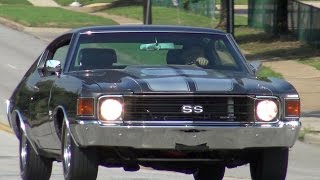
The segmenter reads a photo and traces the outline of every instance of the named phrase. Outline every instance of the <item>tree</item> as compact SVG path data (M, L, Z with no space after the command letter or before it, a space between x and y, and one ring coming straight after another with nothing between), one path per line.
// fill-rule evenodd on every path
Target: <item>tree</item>
M216 28L225 29L226 29L227 23L227 0L221 0L220 7L220 19L218 25L217 24Z
M278 35L283 34L287 34L288 32L288 0L279 0L281 1L277 1L276 18L276 23L274 29L274 34Z
M261 27L266 31L271 33L275 35L287 34L288 32L288 0L265 0L263 1L249 0L248 24L253 27L258 26L256 27ZM261 14L257 17L257 12Z

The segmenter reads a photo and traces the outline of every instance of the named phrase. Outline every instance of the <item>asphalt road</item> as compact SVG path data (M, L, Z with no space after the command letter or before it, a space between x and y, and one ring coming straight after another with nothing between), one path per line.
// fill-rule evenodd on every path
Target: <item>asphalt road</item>
M7 124L5 112L5 101L10 95L26 71L45 47L47 43L36 38L30 35L15 31L7 28L0 25L0 56L1 60L0 67L0 122ZM320 146L311 145L297 142L290 152L290 159L287 180L320 180ZM20 179L19 173L18 152L18 142L14 135L0 130L0 180L15 180ZM187 180L191 180L192 176L183 174L163 171L155 171L143 168L137 172L126 172L119 168L115 169L111 169L100 167L98 180L106 179L115 180L147 180L151 179L156 180L174 180L178 179ZM224 180L237 180L250 179L249 169L248 166L244 166L233 169L227 170ZM55 162L51 179L55 180L59 180L63 179L61 165L60 163L56 163Z

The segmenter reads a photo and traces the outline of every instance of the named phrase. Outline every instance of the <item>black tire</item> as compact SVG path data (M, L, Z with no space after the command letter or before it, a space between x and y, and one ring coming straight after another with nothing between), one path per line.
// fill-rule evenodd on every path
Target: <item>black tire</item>
M262 150L255 152L254 158L251 160L250 165L250 169L252 180L285 180L287 172L288 160L289 153L288 152L288 148L272 148L268 149Z
M52 170L52 166L53 160L51 159L46 158L36 154L36 153L31 145L31 144L24 134L22 130L21 132L19 146L19 156L20 168L21 178L24 180L49 180L51 175Z
M81 148L77 146L76 145L73 140L68 130L64 124L63 128L62 137L62 158L64 177L67 180L95 180L97 177L98 169L98 165L96 152L94 148Z
M225 166L223 165L213 165L215 166L202 167L198 168L194 174L193 175L195 180L222 180L224 176L225 170Z

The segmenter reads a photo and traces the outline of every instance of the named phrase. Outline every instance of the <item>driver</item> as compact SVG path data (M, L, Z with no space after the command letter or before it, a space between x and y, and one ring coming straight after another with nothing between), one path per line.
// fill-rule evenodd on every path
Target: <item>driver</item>
M185 64L189 65L194 64L198 66L203 67L208 66L209 62L210 61L206 58L205 51L202 47L198 46L190 46L192 47L185 48L182 53L181 58L184 60Z

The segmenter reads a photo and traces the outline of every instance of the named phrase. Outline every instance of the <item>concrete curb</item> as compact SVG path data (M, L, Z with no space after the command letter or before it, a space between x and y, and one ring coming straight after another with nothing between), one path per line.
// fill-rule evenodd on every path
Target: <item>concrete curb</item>
M301 117L300 120L302 124L302 129L306 129L310 131L320 132L320 118L310 117Z
M13 134L13 132L11 128L9 127L10 126L4 123L0 122L0 130L1 130L10 134Z
M75 11L77 12L88 13L88 14L97 16L110 19L119 24L120 25L139 24L143 24L142 21L135 19L127 18L127 17L110 14L103 12L99 12L105 9L108 9L111 4L109 3L96 3L92 4L80 7L61 7L67 10Z
M1 24L12 29L19 31L23 31L25 28L24 26L18 23L8 20L4 18L0 17L0 24Z
M37 38L45 41L50 42L57 37L65 32L69 31L71 29L65 28L45 28L25 27L24 32L33 36Z
M27 27L23 25L12 21L4 18L0 17L0 24L17 31L23 32L27 34L31 35L36 38L49 42L59 35L71 29L63 28L54 28L36 27Z
M46 1L42 0L28 0L33 6L48 7L60 7L60 5L55 2L56 1L50 0L44 0Z
M95 4L92 4L88 5L82 7L85 8L89 10L89 12L95 12L100 11L106 9L110 6L111 3L93 3Z
M98 4L99 5L93 4L96 6L90 5L92 6L88 6L74 7L67 6L65 7L61 7L68 10L69 10L85 13L91 13L99 11L106 9L107 9L107 8L109 4L100 4L102 5Z
M305 134L304 138L304 142L309 144L313 144L320 145L320 133L309 133Z

